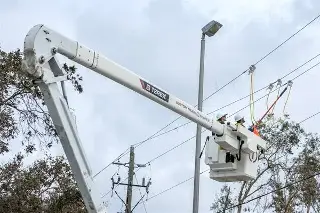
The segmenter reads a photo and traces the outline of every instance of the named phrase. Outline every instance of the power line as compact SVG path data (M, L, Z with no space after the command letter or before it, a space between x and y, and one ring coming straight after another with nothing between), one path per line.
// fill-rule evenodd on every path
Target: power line
M187 182L193 179L194 178L193 176L189 178L180 182L173 186L158 193L152 196L147 200L149 200L158 196L179 186L186 182ZM316 115L320 114L320 110L319 112L315 113L312 115L306 118L299 122L297 123L300 124L310 119L315 117ZM199 174L202 174L210 170L211 169L207 169L203 171ZM315 176L320 174L320 173L315 174L317 175L313 175ZM309 180L311 178L310 176Z
M319 62L315 64L303 72L293 78L292 77L292 81L300 77L311 70L312 69L319 65L320 63L320 62ZM250 106L250 104L249 104L230 115L231 116L236 114L237 113ZM282 85L278 88L270 92L270 94L274 92L280 88L283 87L289 83L286 83ZM267 95L262 96L258 99L254 101L254 103L257 102L261 100L269 94L265 94Z
M103 198L112 192L112 189L109 190L109 191L101 196L101 198ZM142 168L140 167L138 169L137 167L137 171L136 169L134 173L135 174ZM114 189L116 189L119 185L120 184L115 184ZM128 178L127 176L124 180L124 181L128 180ZM147 162L146 164L148 164Z
M179 147L196 137L195 135L183 141L177 145L168 150L163 153L162 153L149 161L147 162L150 163L154 161L163 156ZM317 63L306 70L292 79L293 80L294 80L300 77L304 74L306 73L320 64L320 62ZM244 109L249 107L251 105L249 104L245 106L231 114L228 116L230 117L236 114ZM261 100L268 95L266 94L255 100L254 103L255 103ZM278 90L278 89L287 85L287 83L286 83L277 88L270 92L270 94ZM205 131L208 131L205 129L201 131L203 132L202 133Z
M186 143L191 140L195 138L197 136L195 135L187 139L175 146L163 153L157 156L149 161L147 162L150 163L165 155L170 152ZM201 131L203 132L202 133L207 130L205 129Z
M290 40L296 35L320 17L320 14L313 19L288 38L275 48L269 52L264 56L254 63L254 65L256 65L264 60L274 52ZM203 100L203 102L207 100L217 93L230 84L247 72L250 69L247 69L232 79L224 85L208 96ZM134 144L135 147L137 147L141 145L145 142L151 139L160 132L165 129L173 123L182 117L183 116L180 116L175 119L163 127L155 133L143 141ZM128 153L128 148L127 150L120 154L113 162L120 159L125 155ZM98 175L112 164L112 162L105 167L93 176L94 177L96 177ZM196 104L195 107L197 106Z
M248 71L249 69L246 70L242 72L242 73L235 77L231 80L225 84L217 90L216 91L212 93L203 100L204 101L210 98L217 93L227 86L240 77Z
M110 190L106 193L101 196L101 198L104 198L105 197L113 191L113 189ZM114 189L116 189L119 185L120 184L115 184ZM124 179L124 181L128 180L128 177ZM139 169L139 168L135 171L137 172Z
M312 23L317 19L320 17L320 14L313 19L288 38L280 44L275 48L269 52L261 58L256 62L253 64L256 65L263 61L264 60L274 52L290 40L300 32ZM217 90L211 94L205 99L203 100L206 100L211 97L218 92L231 83L240 77L247 72L248 72L249 69L248 69L244 71L227 83Z
M143 144L143 143L152 139L160 132L165 129L180 118L183 116L181 116L177 118L166 125L146 139L137 143L136 143L133 145L135 148L138 147ZM103 168L92 177L94 178L106 169L111 165L112 165L113 162L119 160L125 155L129 153L129 148L122 153L115 159L113 161Z
M171 189L176 187L194 178L192 177L189 178L171 187L170 188L163 191L149 198L148 200L160 195L161 194L165 193L167 191L171 190ZM320 114L320 111L319 111L304 119L297 123L300 124ZM147 163L149 163L159 158L169 152L173 150L173 148L152 159ZM174 147L174 149L177 148L185 143L190 140L194 138L196 136L193 136L193 137L186 140ZM102 196L102 198L109 194L112 190L106 193L106 194ZM208 169L202 172L201 173L202 175L205 171L206 172L210 170ZM137 172L140 168L139 168L135 171ZM118 186L117 184L116 187ZM125 180L127 180L126 178Z
M314 114L299 122L298 124L300 124L318 115L319 113L320 115L320 111L316 113L314 113Z
M288 73L279 79L283 79L299 69L309 63L313 60L320 56L320 54L318 54L313 57ZM150 140L161 136L171 132L189 124L194 122L189 121L169 130L162 133L158 135L155 135L148 140ZM189 141L194 138L196 137L194 136L186 140L169 150L164 153L163 153L150 161L149 162L153 161L158 158L175 149ZM226 107L236 103L250 96L250 94L228 104L213 111L206 114L208 115L220 110ZM291 80L294 80L301 76L312 69L320 64L320 62L319 62L298 75ZM235 112L230 115L229 116L229 117L236 114L237 113L250 106L250 105L251 104L247 105ZM265 94L267 95L262 96L254 101L254 103L259 101L266 97L269 94ZM265 86L254 92L254 94L259 92L268 87L269 86ZM282 87L286 85L287 83L280 86ZM274 91L270 92L270 94L276 91L275 89ZM271 83L275 83L278 81L275 81ZM148 141L146 139L143 143Z
M256 65L262 61L275 51L279 48L284 44L287 42L296 35L312 23L317 19L320 17L320 14L318 15L313 19L297 31L297 32L292 35L287 39L271 51L255 63L255 65Z
M280 78L281 80L293 73L300 69L301 68L315 59L320 56L320 53L319 53L307 61L297 67L291 71ZM211 114L215 112L225 108L238 102L245 99L246 98L250 97L250 95L245 95L247 96L243 96L243 97L228 104L215 110L208 113L209 114ZM255 91L253 94L255 94L269 87L268 86L268 85L265 86ZM276 80L271 83L272 85L278 81ZM309 69L305 70L307 71L309 71ZM302 73L304 74L305 71Z
M152 199L168 191L172 190L172 189L177 187L183 184L184 183L189 181L193 179L195 177L191 177L187 179L181 182L180 182L177 184L163 191L161 191L161 192L154 195L149 198L148 200ZM199 173L202 174L210 170L208 169Z
M184 141L170 149L163 153L150 160L149 160L147 164L152 162L163 156L168 153L181 146L192 139L196 137L194 136ZM152 196L148 200L158 196L184 183L193 179L193 177L191 177L187 179L157 194ZM300 124L320 114L320 111L318 111L310 116L297 123ZM308 71L309 71L316 66L319 65L320 62L319 62L302 73L304 74ZM203 171L199 174L202 174L210 170L208 169ZM266 96L262 96L262 97L254 101L256 101L256 102L260 100ZM104 195L101 197L104 197L110 193L111 191L111 190ZM293 79L296 79L301 76L301 74L297 76ZM139 168L135 171L137 172L139 169ZM206 131L207 130L203 130L202 132ZM275 90L271 92L271 93L275 91ZM240 109L243 110L244 108ZM246 107L248 107L247 105Z
M135 147L139 147L141 145L145 142L153 138L160 132L165 129L176 121L182 117L183 116L180 116L178 117L163 127L155 133L146 139L142 141L135 144L134 145Z
M104 195L103 194L101 198L103 198L108 195L108 194L112 192L112 189L110 190L106 193ZM136 169L138 170L135 171L135 174L142 168L140 167ZM116 184L114 188L115 189L120 185L118 184ZM149 166L151 166L150 161L145 164L145 165L149 164ZM125 182L128 178L128 177L124 180Z
M152 162L156 160L170 152L181 146L196 137L195 136L195 135L183 141L182 142L161 154L150 160L149 160L147 164ZM292 79L296 79L309 71L320 64L320 62L318 62L318 63L309 68L297 76ZM231 116L237 113L250 106L250 104L249 104L237 111L230 115ZM317 115L318 114L320 114L320 112L319 112L315 115L310 116L310 118L304 119L305 120L299 122L299 124ZM261 100L268 95L265 95L261 97L260 98L255 100L254 102L257 102ZM110 189L110 191L106 193L103 197L107 195L112 191ZM276 89L272 91L271 90L270 94L278 90ZM284 84L280 87L283 87L288 83ZM205 129L201 131L203 132L207 130ZM139 170L138 168L137 172Z
M145 213L147 213L147 210L145 204L145 202L142 198L142 201ZM134 174L137 184L139 184L136 174ZM139 187L139 192L141 197L143 197L142 193Z
M283 79L291 74L295 72L318 57L320 56L320 54L318 54L316 55L307 61L300 65L283 76L279 79ZM150 138L149 140L160 137L161 136L169 133L187 125L194 122L189 121L187 122L182 124L178 126L161 133ZM246 95L234 101L223 106L208 113L206 114L208 115L232 105L249 97L251 95ZM253 92L253 94L255 94L267 88L269 84ZM277 82L277 80L276 80L271 83L273 84ZM141 141L143 142L147 142L146 139L145 141Z
M129 148L122 153L113 161L106 166L94 175L93 178L95 178L97 176L111 165L112 165L114 161L121 160L119 159L128 153L130 148Z

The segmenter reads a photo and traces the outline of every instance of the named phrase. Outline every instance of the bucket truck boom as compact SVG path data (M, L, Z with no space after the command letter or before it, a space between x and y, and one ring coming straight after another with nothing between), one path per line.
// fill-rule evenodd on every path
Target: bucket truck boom
M223 125L211 119L206 115L192 106L139 76L95 51L50 29L43 25L37 25L30 29L25 38L24 45L24 59L22 63L22 67L40 88L44 96L45 102L50 114L73 172L80 191L82 195L89 213L107 212L94 184L91 170L85 157L73 118L70 113L66 100L59 90L59 83L63 81L67 80L67 75L61 68L56 55L60 54L79 64L108 78L140 94L198 124L218 135L224 135L220 139L220 146L231 147L234 151L239 149L238 139L244 142L244 147L247 153L255 152L258 147L265 149L265 141L248 131L238 129L229 125Z

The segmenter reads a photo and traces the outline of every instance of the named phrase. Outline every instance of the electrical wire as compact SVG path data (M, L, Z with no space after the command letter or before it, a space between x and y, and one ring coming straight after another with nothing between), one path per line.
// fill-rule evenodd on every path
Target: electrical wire
M186 140L172 148L154 158L147 162L150 163L149 164L154 161L168 153L173 150L177 148L194 138L196 137L194 136ZM186 182L187 182L193 179L195 177L191 177L187 179L161 192L154 195L147 199L148 200L152 199L156 197L181 185ZM313 68L320 64L320 62L319 62L295 77L292 79L294 80L298 78L304 74L309 71ZM297 123L300 124L320 114L320 111L317 112ZM210 170L208 169L203 171L199 174L202 174ZM256 100L256 102L262 99L264 96ZM108 193L106 193L103 197L110 193L111 189ZM284 84L281 87L285 86L288 83ZM271 92L273 92L277 90L276 88L275 90ZM207 130L203 130L202 132L203 132ZM235 115L238 111L235 113L234 113ZM138 167L137 172L139 169ZM241 111L243 109L242 107ZM248 107L247 105L246 107ZM256 199L258 199L257 197Z
M291 74L295 72L307 64L314 60L318 57L320 56L320 53L319 53L307 61L300 65L283 76L279 79L283 79L285 78ZM208 113L206 114L208 115L213 114L213 113L223 109L241 101L251 96L249 94L238 99L223 106ZM190 121L189 121L187 122L182 124L178 126L168 130L160 134L153 136L150 140L161 136L176 130L187 125L194 122ZM255 94L267 88L270 84L267 85L253 92L253 94ZM277 81L276 79L272 84L276 83ZM148 142L145 140L141 142ZM269 91L268 96L270 93ZM270 91L272 91L271 89ZM264 95L263 97L265 97Z
M119 159L128 153L130 148L129 148L122 153L113 161L103 168L98 172L94 175L93 174L93 178L95 178L97 176L111 165L114 164L112 163L118 160L121 160Z
M269 100L270 92L271 91L273 87L273 83L271 83L271 85L270 83L268 87L267 90L268 88L268 93L266 101L266 108L268 111L269 107L268 104Z
M101 196L101 198L103 198L112 192L112 189L110 190L106 193ZM143 167L140 167L136 169L134 173L135 174ZM119 183L115 185L114 189L116 189L119 185ZM127 176L124 180L124 181L128 180L128 178ZM151 171L151 166L150 169ZM147 162L146 164L148 164ZM150 163L149 164L150 166Z
M278 78L277 83L276 87L278 87L277 99L279 97L281 86L282 88L282 83L281 79L279 79ZM273 114L273 112L275 108L276 104L274 104L274 106L272 108L270 113L268 114Z
M303 30L317 19L320 17L320 14L313 19L297 31L284 41L275 48L273 49L261 58L256 62L253 64L256 65L263 61L264 60L278 49L290 40L300 32ZM211 97L218 92L231 83L240 77L244 74L250 70L248 69L244 71L227 83L217 90L211 94L205 99L203 100L206 100Z
M298 124L300 124L318 115L319 113L320 115L320 111L318 112L317 112L310 116L299 122Z
M177 187L183 184L184 183L185 183L193 179L195 177L191 177L187 179L181 182L180 182L177 184L171 187L156 194L150 197L148 200L152 199L168 191L172 190L172 189ZM206 170L205 170L199 173L202 174L206 172L210 170L208 169Z
M231 114L229 114L228 118L229 118L243 110L249 107L251 105L249 104L243 107ZM267 96L267 95L268 94L264 95L259 98L255 100L255 103L263 99ZM278 90L276 89L270 92L271 93L272 93ZM285 84L280 87L280 88L285 86L287 84Z
M272 50L267 54L255 63L255 65L256 65L261 62L270 55L284 44L294 37L295 36L304 29L312 23L317 19L320 17L320 14L318 15L313 19L301 28L287 39L284 41L282 43Z
M146 206L145 207L145 202L142 198L142 201L145 213L147 213ZM138 180L136 176L136 174L134 174L137 184L139 184ZM141 197L143 197L142 192L141 194L141 190L139 187L139 192Z
M101 196L101 198L103 198L107 196L109 194L119 186L119 183L115 185L114 188L114 189L109 190L109 191ZM125 182L128 178L128 177L124 180ZM138 169L137 168L137 170L138 170Z
M150 197L148 200L152 199L160 195L177 187L193 179L194 178L193 176L180 182L173 186L158 193ZM320 114L320 110L319 112L315 113L312 115L306 118L299 122L297 123L300 124L310 119L315 117L316 115ZM304 179L309 179L316 176L320 174L320 172L318 173L317 173L311 177L306 178ZM202 174L210 170L211 169L207 169L203 171L199 174ZM299 180L300 182L303 180ZM241 205L244 204L243 202ZM257 197L256 199L258 199Z
M281 77L280 79L283 79L295 72L301 68L306 65L320 56L320 53L310 59L305 62L294 69L292 70L288 73ZM249 97L250 97L250 95L246 95L232 102L212 111L206 114L208 115L213 114L213 113L223 109L241 101ZM167 131L166 132L168 133L175 130L180 128L188 124L193 123L192 121L188 121L188 122L182 124L178 126ZM259 89L252 93L255 94L267 88L271 84L269 84L268 85L263 87ZM164 134L161 134L161 135L157 135L154 137L152 138L156 138L162 135ZM277 80L275 80L272 84L277 83ZM309 71L309 70L310 69L306 70ZM311 68L313 68L312 66ZM264 95L263 97L265 97Z
M304 119L297 123L299 124L303 123L312 118L320 114L320 111L317 112L308 117ZM194 135L193 137L186 140L176 146L176 148L177 148L185 143L195 137ZM160 155L150 160L149 162L151 162L159 158L164 155L164 153ZM192 177L179 183L176 185L178 186L185 182L187 182L187 181L192 179L194 177ZM109 194L111 191L110 189L110 191L106 193L106 194L102 196L102 198ZM210 170L206 170L202 172L201 173L201 174L207 171L208 171ZM137 172L140 168L139 168L135 171ZM174 149L170 149L171 152ZM168 151L166 152L165 153L166 153L170 152ZM173 188L175 187L170 187ZM169 190L164 190L167 191ZM125 180L127 180L126 178ZM164 193L163 191L162 193ZM152 197L154 197L153 195Z
M253 72L251 72L250 75L250 103L249 101L250 105L250 113L251 121L252 123L256 123L254 115L254 97L253 82Z
M284 116L289 115L285 113L285 110L289 99L292 88L292 85L289 85L289 89L287 97L283 108L283 112Z
M320 62L319 62L315 64L298 75L293 78L292 78L291 82L292 81L300 77L314 68L320 64ZM240 109L234 113L228 116L231 117L233 115L234 115L239 112L248 107L249 105L246 106ZM255 100L255 102L259 101L263 98L267 96L268 94L265 95L260 97L259 99ZM281 84L283 85L279 86L278 90L281 90L279 89L287 85L289 83L284 83L286 84ZM278 88L274 89L271 93L275 92L277 89Z
M163 153L150 160L149 163L152 162L157 159L181 146L191 140L196 137L195 135L175 146ZM320 64L320 62L318 62L298 75L294 77L291 81L292 81L300 77L314 68ZM232 117L232 116L249 107L251 105L249 104L245 106L236 111L228 116L228 117ZM287 85L289 83L285 83L280 86L272 91L270 93L272 93ZM268 94L262 96L254 101L254 103L260 101L268 95L269 93ZM262 88L261 87L260 91L266 88L266 87ZM205 128L202 132L207 131ZM209 114L214 112L215 111L208 113ZM186 123L180 126L188 124ZM287 74L286 74L285 77L289 75ZM188 122L188 123L192 123L193 122ZM244 99L244 96L243 98L240 99ZM297 69L298 68L294 69L297 70ZM318 56L320 55L319 53ZM291 73L293 72L292 70ZM300 65L299 67L301 67ZM247 95L246 97L248 97Z
M196 137L195 135L191 137L168 150L166 152L162 153L154 158L150 160L146 164L150 163L156 160L170 152L174 150L191 140ZM320 64L320 62L318 62L318 63L312 66L303 72L292 79L292 81L298 78ZM228 117L230 117L236 114L249 106L250 104L240 109L233 113ZM299 122L299 124L319 114L320 114L320 112L317 113L313 115L308 118L304 119L303 121ZM266 95L265 95L259 98L254 101L257 102L263 99ZM109 194L112 190L111 190L104 195L101 197L104 197ZM275 90L271 91L271 93L277 91L277 87ZM286 86L287 83L280 86L282 87ZM202 129L202 133L205 131L207 131L205 128L203 131ZM139 169L139 168L135 171L137 172ZM117 187L118 185L114 186ZM203 172L205 172L204 170Z
M152 162L163 156L179 147L191 140L195 138L197 136L195 135L183 141L177 145L166 151L167 152L162 153L154 158L153 158L147 162L147 164ZM202 133L206 131L208 130L205 129L200 132Z
M182 117L183 116L180 116L178 117L163 127L155 133L151 135L151 136L144 140L140 142L134 144L133 146L135 146L135 148L140 146L141 145L145 142L151 139L160 132L165 129L176 121Z
M269 56L283 45L293 38L296 35L308 26L313 22L320 17L320 14L313 19L284 41L275 48L269 52L261 58L256 62L253 64L256 65L263 61L264 60ZM247 69L232 79L214 92L212 93L204 99L203 99L202 103L203 102L207 100L217 93L240 77L244 74L250 70L248 69ZM136 147L137 147L141 145L145 142L149 140L154 136L161 132L161 131L165 129L173 123L181 118L183 116L180 116L175 119L163 127L155 133L143 141L137 143L133 145ZM115 160L110 163L100 171L93 176L95 177L98 175L112 164L112 162L113 162L120 159L125 155L129 153L128 148L127 150L120 154Z

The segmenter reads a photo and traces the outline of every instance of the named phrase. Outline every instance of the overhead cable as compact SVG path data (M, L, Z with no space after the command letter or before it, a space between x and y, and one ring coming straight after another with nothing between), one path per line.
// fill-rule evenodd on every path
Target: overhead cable
M275 48L273 49L265 55L258 60L258 61L253 64L256 65L263 61L264 60L273 53L290 40L299 33L316 20L320 17L320 14L313 19L297 31L284 41ZM237 76L227 83L217 90L211 94L206 98L203 100L206 100L211 97L218 92L231 83L240 77L244 74L250 70L248 69L242 72Z
M302 67L309 63L313 60L320 56L320 54L318 54L302 64L285 75L280 78L281 79L285 78L286 77L298 70ZM187 122L182 124L158 135L153 135L149 140L159 137L173 131L178 129L191 123L193 122L189 121ZM207 115L209 115L224 108L236 103L249 97L251 95L247 95L243 97L226 105L215 110L211 112L207 113ZM318 62L298 75L294 77L291 81L292 81L298 78L311 70L320 64L320 62ZM262 96L254 101L253 103L255 103L261 100L272 93L276 91L282 87L287 85L287 83L285 83L280 86L267 94ZM245 109L250 106L250 104L243 107L235 112L231 114L229 114L229 118L230 117ZM92 177L95 177L111 165L113 163L110 163L96 174ZM267 88L270 85L263 87L258 90L254 92L254 94ZM148 140L144 140L139 143L140 145L143 143L147 142ZM187 139L187 141L188 141L195 137L194 135L192 138ZM276 83L279 79L275 81L272 83ZM123 156L126 154L122 153L123 154L119 156ZM181 145L184 144L183 142Z
M145 201L142 199L142 201L145 213L147 213L147 210L145 205ZM143 198L143 196L140 188L139 186L139 191L141 198ZM137 184L139 184L136 174L134 174Z
M193 179L194 178L193 176L189 178L180 182L173 186L158 193L150 197L148 200L152 199L160 195L177 187ZM320 111L317 112L304 119L297 123L299 124L303 123L310 119L315 117L316 116L320 114ZM202 174L209 171L211 169L207 169L203 171L199 174ZM104 197L110 193L111 191L111 190L103 196L101 197ZM150 162L157 159L158 158L153 158L153 159L148 162ZM138 167L137 172L139 169ZM182 142L181 145L183 144Z
M193 176L189 178L185 180L184 180L173 186L158 193L150 197L148 200L152 199L158 196L179 186L186 182L187 182L193 179L194 178ZM297 123L300 124L312 118L313 118L319 114L320 114L320 110L319 112L315 113L312 115L306 118L299 122ZM202 174L210 170L211 169L207 169L203 171L199 174ZM315 174L318 175L319 175L319 173Z
M189 121L187 122L182 124L178 126L173 128L154 136L149 138L149 140L151 140L167 134L178 129L187 125L194 122L190 121ZM318 57L320 56L320 54L318 54L316 55L307 61L300 65L283 76L279 79L283 79L291 74L295 72ZM250 93L249 95L244 96L230 103L212 111L206 114L208 115L213 114L213 113L223 109L230 106L247 98L250 97ZM269 83L268 85L261 88L253 92L253 94L255 94L269 87L270 84ZM148 141L148 140L145 140L140 142L138 143L144 143ZM272 84L276 83L277 81L276 79L275 81L271 83ZM270 92L273 90L269 90L271 91L266 95L270 95ZM261 100L261 98L264 98L265 96L262 97L258 99ZM240 112L242 110L241 108ZM307 71L309 71L308 69Z
M256 62L253 64L255 65L259 64L261 62L286 43L312 23L317 19L320 17L320 14L313 19L284 41L275 48L269 52L261 58ZM212 93L203 100L203 102L207 100L217 93L230 84L247 72L250 70L248 69L247 69L232 79L214 92ZM180 119L183 116L180 116L175 119L163 127L155 133L143 141L137 143L133 145L136 147L137 147L143 144L143 142L150 140L151 138L159 133L163 130L165 129L176 121ZM95 177L111 165L112 165L112 162L113 162L120 159L130 151L127 150L122 153L113 161L96 174L93 176ZM197 106L196 104L195 107Z

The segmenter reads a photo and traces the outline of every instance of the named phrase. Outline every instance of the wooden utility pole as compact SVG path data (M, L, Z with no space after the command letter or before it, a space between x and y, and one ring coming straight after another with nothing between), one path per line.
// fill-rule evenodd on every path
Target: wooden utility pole
M126 203L126 213L131 213L131 209L132 195L132 188L134 172L134 156L135 158L134 152L134 148L132 145L130 148L130 159L129 163L128 178L127 194Z
M114 177L111 178L112 182L112 189L114 189L114 185L126 185L127 187L127 193L126 202L124 202L118 194L119 193L115 192L116 194L119 198L124 204L126 208L125 213L132 213L133 209L137 206L144 196L140 199L136 205L132 208L132 191L133 187L142 187L146 188L146 193L148 193L148 189L151 184L151 183L150 179L146 185L143 177L142 185L134 184L133 183L133 178L135 174L134 169L138 167L144 167L147 165L143 164L135 164L134 146L130 146L130 158L128 163L113 162L113 164L117 165L126 166L129 168L128 171L128 182L126 183L120 183L120 177L116 183L113 178Z

